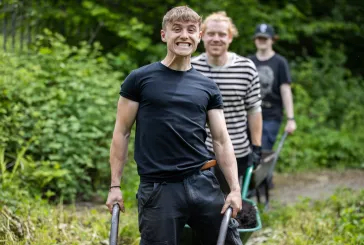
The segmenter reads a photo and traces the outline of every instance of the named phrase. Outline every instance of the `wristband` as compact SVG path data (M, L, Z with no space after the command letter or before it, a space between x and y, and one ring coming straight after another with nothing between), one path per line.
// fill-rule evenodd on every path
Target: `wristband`
M111 190L113 188L121 188L121 186L110 186L109 190L110 189Z
M290 117L286 119L289 121L291 120L294 121L295 120L294 117Z

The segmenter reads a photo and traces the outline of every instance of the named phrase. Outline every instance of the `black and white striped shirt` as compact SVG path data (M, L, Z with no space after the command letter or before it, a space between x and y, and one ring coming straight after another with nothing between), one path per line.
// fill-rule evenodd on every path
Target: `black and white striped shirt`
M195 69L211 79L217 84L222 94L224 105L224 113L228 131L233 145L236 157L239 158L246 156L250 153L250 144L247 133L247 113L249 110L253 110L261 107L260 86L258 74L254 63L249 59L238 55L234 53L228 52L228 62L223 66L213 67L207 63L207 55L204 53L192 59L191 63ZM212 140L210 130L206 127L207 135L206 144L209 150L213 152Z

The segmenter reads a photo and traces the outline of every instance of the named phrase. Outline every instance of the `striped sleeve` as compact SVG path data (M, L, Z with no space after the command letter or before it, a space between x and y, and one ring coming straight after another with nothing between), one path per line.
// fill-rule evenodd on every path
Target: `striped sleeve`
M245 97L246 109L249 110L261 106L261 100L260 85L258 73L254 63L251 60L250 63L252 70L252 74L249 82L250 82L248 86L248 90Z

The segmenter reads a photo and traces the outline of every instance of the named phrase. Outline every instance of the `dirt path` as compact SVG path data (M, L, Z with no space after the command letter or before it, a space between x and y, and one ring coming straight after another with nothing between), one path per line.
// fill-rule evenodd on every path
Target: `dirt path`
M346 187L356 190L364 189L364 170L326 170L307 173L285 174L274 174L274 188L271 192L271 200L276 200L284 204L290 205L298 201L300 197L307 197L314 200L320 200L325 199L331 196L337 188Z
M347 187L356 190L364 189L364 170L323 170L319 171L307 173L283 174L274 174L274 188L271 192L271 200L277 201L284 205L292 205L299 201L300 197L306 197L315 200L323 200L329 198L334 193L337 188ZM257 245L266 244L267 239L272 235L272 228L267 228L252 236L245 245Z

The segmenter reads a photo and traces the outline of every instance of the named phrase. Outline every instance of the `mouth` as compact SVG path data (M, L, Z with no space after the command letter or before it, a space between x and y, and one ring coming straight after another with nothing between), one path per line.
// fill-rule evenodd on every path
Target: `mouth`
M191 46L191 43L182 42L178 42L176 43L178 47L182 47L187 48Z

